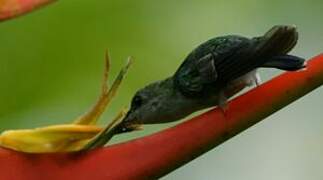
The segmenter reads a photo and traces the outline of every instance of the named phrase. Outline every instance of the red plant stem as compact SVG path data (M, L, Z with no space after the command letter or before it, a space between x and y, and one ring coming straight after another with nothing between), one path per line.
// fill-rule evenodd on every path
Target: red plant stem
M10 19L24 14L30 12L34 10L50 3L55 1L57 0L0 0L0 21L2 21Z
M212 110L176 126L151 135L124 143L114 145L84 153L58 154L26 154L4 149L0 149L0 173L1 179L12 180L33 180L44 179L49 180L53 179L104 180L108 179L117 180L138 179L138 180L159 178L190 161L258 122L323 84L323 53L309 61L307 69L303 71L285 73L254 89L236 98L229 103L228 109L224 112L218 108Z

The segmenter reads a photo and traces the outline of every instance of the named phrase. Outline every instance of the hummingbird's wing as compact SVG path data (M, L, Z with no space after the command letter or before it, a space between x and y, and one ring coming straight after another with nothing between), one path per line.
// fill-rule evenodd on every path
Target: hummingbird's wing
M186 95L192 96L199 95L205 91L206 85L212 85L216 84L220 85L222 83L231 76L229 72L231 71L235 71L236 68L243 66L239 63L242 63L241 58L245 58L251 55L253 51L252 42L250 39L239 36L225 36L212 39L204 43L198 47L191 53L188 56L180 67L174 75L175 85L177 87Z

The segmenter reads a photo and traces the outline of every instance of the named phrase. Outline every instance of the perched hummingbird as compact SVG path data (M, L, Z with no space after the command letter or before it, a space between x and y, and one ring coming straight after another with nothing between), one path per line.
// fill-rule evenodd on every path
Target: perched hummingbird
M259 84L259 78L256 72L257 68L267 67L290 71L298 70L305 67L304 59L286 54L297 44L298 34L294 26L279 25L272 28L261 37L248 38L236 35L231 35L213 38L200 45L187 56L182 64L174 75L163 80L152 83L137 91L131 102L131 107L124 119L115 129L115 133L121 133L135 130L139 125L146 124L162 123L175 121L185 117L196 111L213 106L225 106L226 100L247 86L253 83Z

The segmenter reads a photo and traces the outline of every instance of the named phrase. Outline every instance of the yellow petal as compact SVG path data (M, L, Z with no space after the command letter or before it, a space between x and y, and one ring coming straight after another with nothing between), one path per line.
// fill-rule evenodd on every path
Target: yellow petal
M19 151L33 153L58 152L78 151L83 149L90 141L100 133L103 129L93 125L98 119L105 109L107 105L115 95L132 61L133 60L129 57L126 65L121 70L117 77L114 81L112 87L108 90L107 82L109 67L109 59L107 54L105 71L103 80L104 82L102 86L102 93L100 99L90 111L76 120L73 124L54 125L40 128L19 130L12 130L4 131L0 136L0 146ZM105 128L104 133L109 132L110 128L116 123L116 121L121 119L125 112L123 112L116 117L117 120L113 121ZM98 137L103 137L106 135L102 134Z
M51 152L64 152L67 146L76 142L90 139L100 132L103 129L96 126L67 124L66 125L56 125L39 128L34 129L16 130L12 130L4 131L0 136L0 145L7 148L12 149L19 151L34 153ZM67 149L76 149L71 147Z
M98 101L97 102L90 111L80 117L76 120L75 119L74 124L79 124L88 125L92 124L92 125L96 124L96 123L98 119L104 111L107 106L111 101L111 100L116 94L119 87L127 72L129 68L132 63L132 59L130 56L127 61L125 66L121 69L118 75L114 81L111 87L111 89L107 90L106 82L103 82L103 91ZM107 54L106 56L106 66L104 76L104 81L106 80L108 75L107 74L109 70L109 59Z

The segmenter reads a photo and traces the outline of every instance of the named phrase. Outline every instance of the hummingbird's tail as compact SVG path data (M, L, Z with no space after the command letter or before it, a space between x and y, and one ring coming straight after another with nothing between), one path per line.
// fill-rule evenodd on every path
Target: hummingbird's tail
M291 26L281 25L277 25L272 28L263 36L254 38L257 44L255 51L257 52L256 54L262 57L267 57L261 67L271 67L291 71L300 69L305 68L304 59L296 56L286 55L296 44L298 39L298 33L295 26Z
M306 67L304 59L296 56L288 55L277 55L279 56L274 56L266 61L261 67L277 68L282 70L293 71L301 69Z
M296 45L298 38L298 33L295 26L279 25L277 25L273 27L268 31L263 36L254 38L259 43L256 50L257 52L258 50L259 54L266 55L279 55L286 54Z

